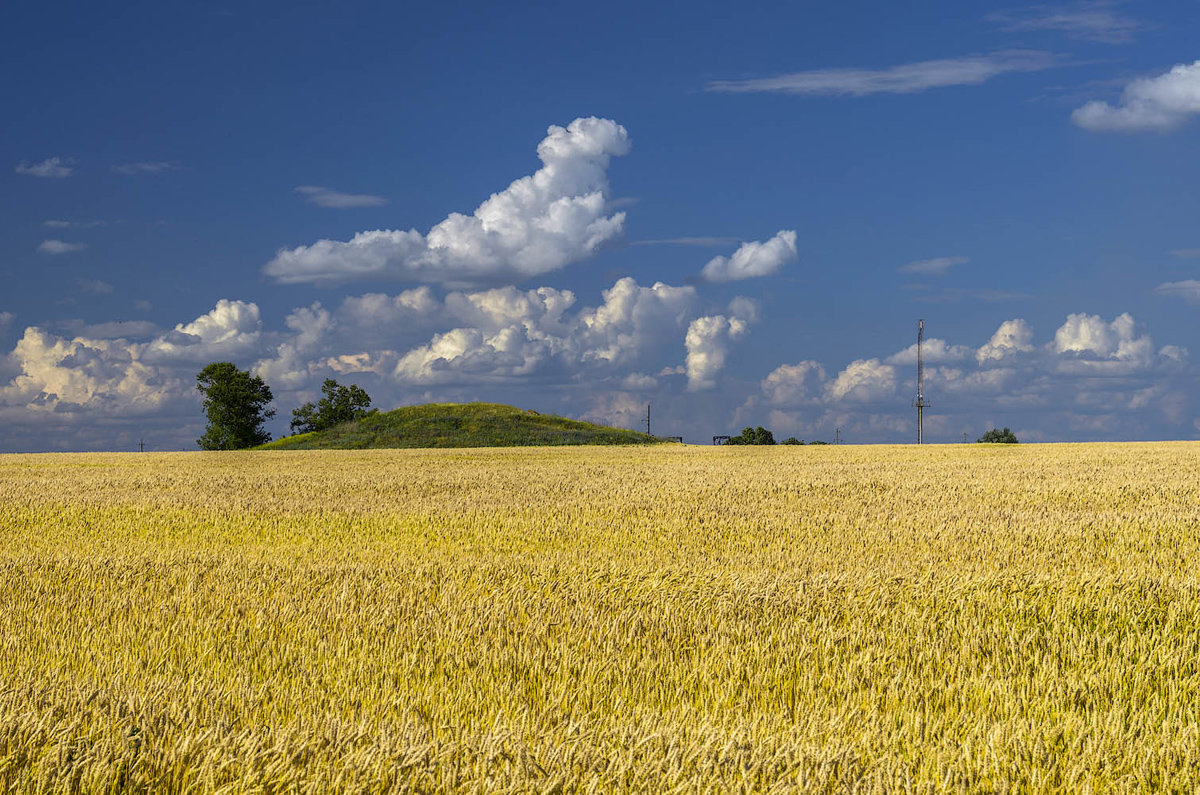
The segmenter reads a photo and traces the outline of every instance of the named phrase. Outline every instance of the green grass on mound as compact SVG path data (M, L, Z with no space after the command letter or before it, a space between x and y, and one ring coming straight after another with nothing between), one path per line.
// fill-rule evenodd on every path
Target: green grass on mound
M373 413L361 419L343 423L327 430L284 437L264 445L257 449L357 449L380 448L489 447L563 445L621 445L654 443L660 440L640 432L613 428L525 410L501 404L471 403L467 404L426 404Z

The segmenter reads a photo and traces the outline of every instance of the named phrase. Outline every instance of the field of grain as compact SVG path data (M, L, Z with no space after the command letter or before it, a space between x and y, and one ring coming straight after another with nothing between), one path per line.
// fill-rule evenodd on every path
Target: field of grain
M858 792L1194 790L1200 771L1200 443L1025 446L634 448L0 456L0 791L419 791Z

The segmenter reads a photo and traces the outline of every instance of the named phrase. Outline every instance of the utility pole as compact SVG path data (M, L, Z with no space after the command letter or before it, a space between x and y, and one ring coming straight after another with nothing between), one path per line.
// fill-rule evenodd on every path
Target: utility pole
M139 440L139 452L145 453L145 445L144 440Z
M920 319L918 325L917 358L917 396L912 405L917 408L917 445L923 444L923 411L926 406L923 393L923 377L924 373L923 356L924 319Z
M963 443L966 444L967 442L967 436L968 436L966 432L963 432Z
M835 429L835 445L840 445L840 427Z
M647 402L646 417L645 421L646 429L646 434L651 436L651 404Z

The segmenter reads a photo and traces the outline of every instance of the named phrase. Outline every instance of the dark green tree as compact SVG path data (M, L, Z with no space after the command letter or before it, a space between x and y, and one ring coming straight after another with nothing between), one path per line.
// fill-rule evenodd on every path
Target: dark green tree
M1007 427L1001 430L993 429L988 431L976 441L979 443L1004 443L1017 444L1018 440L1014 433Z
M782 445L803 445L806 443L801 439L799 439L793 436L794 437L789 437L781 442L779 443Z
M268 406L273 398L271 390L259 376L251 376L249 372L240 370L231 362L210 363L196 375L197 388L203 395L203 407L209 423L202 437L196 441L203 450L230 450L248 448L270 441L271 437L261 426L276 413Z
M740 435L731 437L725 444L734 445L772 445L776 444L775 440L771 431L760 426L755 428L745 427Z
M333 379L325 379L322 386L323 396L316 404L309 402L293 410L293 415L290 425L293 432L300 433L324 430L340 423L366 416L372 400L365 391L357 385L343 386Z

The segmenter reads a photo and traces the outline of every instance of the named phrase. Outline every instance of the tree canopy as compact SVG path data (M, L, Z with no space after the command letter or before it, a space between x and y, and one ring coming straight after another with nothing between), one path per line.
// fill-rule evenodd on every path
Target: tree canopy
M978 443L1006 443L1017 444L1018 440L1014 433L1007 427L1000 430L993 428L985 433L978 439Z
M743 429L740 435L731 437L724 443L730 445L772 445L776 444L773 433L769 430L759 426L755 428L747 427Z
M343 386L333 379L325 379L322 386L323 397L316 403L308 402L293 410L290 426L293 432L300 433L325 430L338 424L362 417L366 414L371 404L371 399L365 391L357 385Z
M203 395L203 406L208 423L205 433L196 441L202 450L231 450L248 448L270 441L271 435L263 429L263 423L275 415L275 410L268 407L273 399L272 391L259 376L251 376L249 372L240 370L231 362L216 362L206 366L197 375L197 388Z

